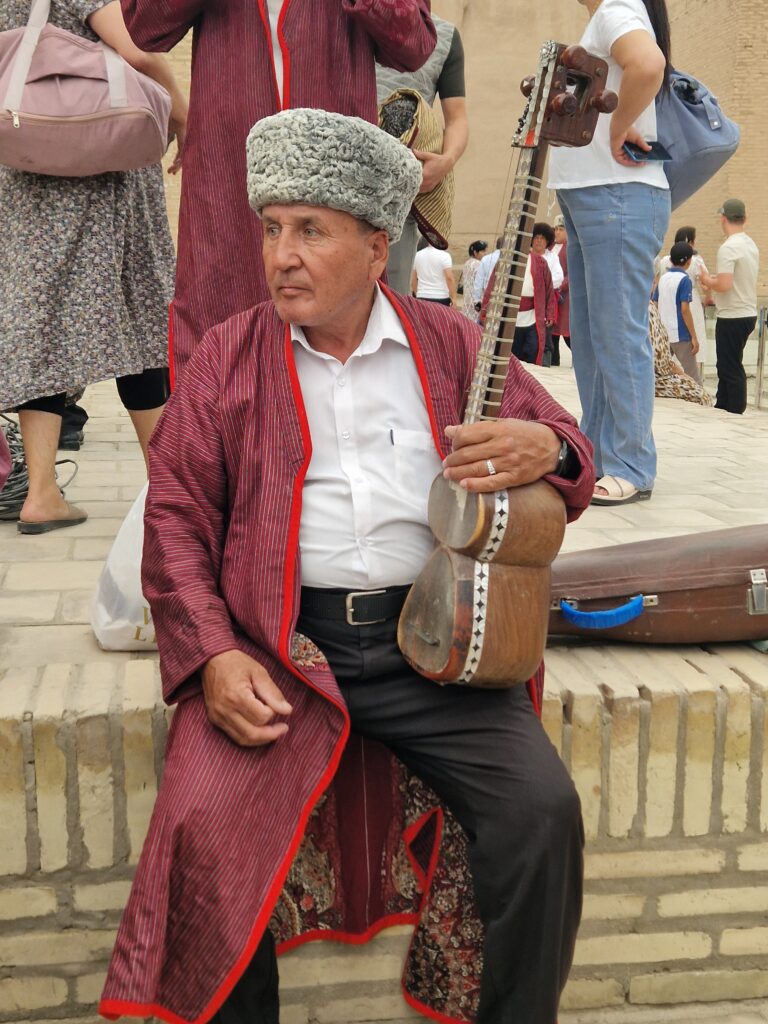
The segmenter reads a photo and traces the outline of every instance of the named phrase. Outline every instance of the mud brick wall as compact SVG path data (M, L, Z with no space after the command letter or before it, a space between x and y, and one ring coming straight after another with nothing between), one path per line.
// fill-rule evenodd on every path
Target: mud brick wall
M588 842L586 903L574 969L563 1005L572 1008L751 998L768 995L768 927L768 658L740 645L706 651L695 647L667 652L639 648L557 647L548 652L548 679L543 724L570 770L581 795ZM168 712L161 704L153 656L7 673L0 691L0 1021L92 1019L110 949L155 798L167 732ZM403 1021L412 1016L399 995L398 979L409 931L399 928L358 949L320 942L283 958L281 966L285 1024Z

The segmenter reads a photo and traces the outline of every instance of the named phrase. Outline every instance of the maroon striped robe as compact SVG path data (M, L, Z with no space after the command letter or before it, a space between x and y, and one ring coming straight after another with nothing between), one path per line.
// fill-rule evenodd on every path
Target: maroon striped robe
M440 839L441 815L388 770L393 759L380 747L356 739L348 744L346 768L333 781L349 735L349 718L333 676L316 647L294 633L300 592L299 532L303 481L311 456L311 443L289 333L269 301L214 328L199 346L151 441L152 471L147 505L143 581L157 631L165 699L179 702L171 726L162 785L118 937L100 1009L104 1015L155 1015L174 1024L209 1020L243 972L271 916L283 949L310 935L361 941L386 923L418 920L431 886L455 893L457 871L467 867ZM436 446L443 455L445 426L460 423L481 332L456 310L399 296L402 318L422 382ZM207 721L198 672L211 657L236 646L263 664L293 707L288 734L272 746L251 749L238 746ZM405 979L411 1004L451 1020L471 1020L480 972L480 928L460 928L441 911L437 939L447 969L437 1003L420 970ZM576 481L549 478L564 496L572 520L590 501L594 484L590 445L572 419L514 359L502 407L502 415L545 422L577 452L583 468ZM303 836L306 840L284 887ZM371 892L364 885L370 876L378 880ZM446 940L460 932L462 943ZM322 795L319 813L309 817Z
M534 287L534 298L535 324L538 342L536 365L542 365L546 342L546 320L554 323L557 313L557 293L553 287L551 273L544 257L531 252L531 271ZM481 311L481 325L485 322L486 312L496 283L497 264L492 271L483 297Z
M171 322L173 366L179 372L207 330L233 314L269 298L262 261L261 224L247 202L245 140L253 123L280 110L266 0L122 0L123 13L132 38L144 50L169 50L194 26L192 81L179 222L177 282ZM430 0L285 0L279 24L285 79L284 106L321 108L374 121L377 115L374 59L399 70L419 69L435 47L436 35L429 14Z

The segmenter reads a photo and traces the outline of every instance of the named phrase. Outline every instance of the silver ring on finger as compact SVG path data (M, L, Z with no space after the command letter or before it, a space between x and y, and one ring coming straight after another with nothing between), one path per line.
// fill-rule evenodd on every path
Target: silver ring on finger
M497 470L494 465L490 458L486 460L486 465L488 470L488 474L492 476L497 474Z

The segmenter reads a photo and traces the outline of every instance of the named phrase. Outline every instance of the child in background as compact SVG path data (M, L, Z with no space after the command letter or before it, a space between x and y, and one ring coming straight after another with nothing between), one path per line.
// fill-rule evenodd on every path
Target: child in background
M700 349L691 306L693 299L693 285L687 273L696 252L688 242L679 242L673 245L670 254L671 267L660 276L653 298L658 304L659 315L668 334L672 351L690 377L700 384L700 374L696 356Z

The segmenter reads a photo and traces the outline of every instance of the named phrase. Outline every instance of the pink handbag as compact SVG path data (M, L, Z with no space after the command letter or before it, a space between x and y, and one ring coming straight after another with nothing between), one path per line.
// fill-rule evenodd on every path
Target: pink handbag
M105 43L92 41L49 24L50 0L33 0L27 27L0 33L0 164L22 171L58 176L84 176L137 169L160 161L167 147L171 99L164 87L134 69Z

